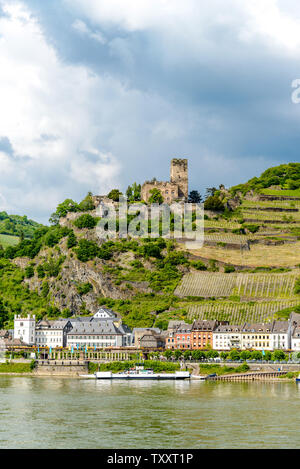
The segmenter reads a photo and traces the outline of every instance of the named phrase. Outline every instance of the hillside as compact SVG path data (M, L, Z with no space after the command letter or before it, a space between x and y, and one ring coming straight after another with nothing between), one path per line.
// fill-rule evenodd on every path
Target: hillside
M95 229L98 219L91 193L79 204L69 199L60 204L51 217L53 225L49 227L36 226L31 239L25 239L0 251L0 327L12 327L13 313L35 313L38 318L63 316L68 317L74 314L93 314L101 304L113 308L121 314L125 323L131 327L146 326L166 327L170 319L216 318L238 323L245 321L264 321L277 317L286 318L290 311L299 309L300 303L300 197L283 195L287 189L276 189L277 195L251 190L244 193L222 187L213 196L219 210L206 209L204 218L205 238L204 248L197 250L187 250L182 243L161 238L153 239L119 239L103 242L99 241Z
M3 247L12 244L16 244L15 239L21 236L28 238L32 238L36 229L42 226L38 223L34 221L27 218L27 216L12 215L8 215L4 210L0 214L0 234L6 236L0 236L0 242Z
M272 188L276 191L282 191L280 195L291 195L300 197L300 163L289 163L270 168L263 172L260 177L255 177L249 180L247 183L238 185L231 188L231 193L234 194L241 191L244 194L249 191L259 192L264 193L266 189Z

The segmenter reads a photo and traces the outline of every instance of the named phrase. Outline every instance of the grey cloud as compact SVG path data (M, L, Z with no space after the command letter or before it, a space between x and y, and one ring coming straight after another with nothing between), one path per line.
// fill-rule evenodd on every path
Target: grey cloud
M190 187L204 191L205 187L222 183L228 186L239 183L259 174L269 166L290 161L299 161L300 131L300 105L294 105L290 99L292 79L300 77L300 70L297 57L269 47L259 35L250 42L240 40L244 16L237 16L234 22L227 24L215 23L212 18L199 32L197 47L193 47L189 31L184 32L188 39L185 43L182 35L168 34L168 28L127 31L116 25L106 25L104 30L85 16L80 17L61 0L26 0L26 4L30 6L41 24L49 40L53 43L63 62L87 66L96 74L110 78L124 84L129 93L115 97L108 93L98 103L98 95L94 96L94 113L95 125L98 129L97 144L99 149L115 154L123 167L121 183L123 190L135 180L140 182L152 176L162 179L168 178L170 158L177 156L189 157L190 175ZM43 184L53 191L62 185L61 196L79 198L84 195L84 190L98 190L91 174L90 188L86 182L78 189L70 179L68 166L64 167L56 174L55 167L44 166L42 173L36 167L30 177L33 184L36 178L41 177ZM86 23L89 31L98 31L106 36L106 44L100 44L91 37L79 35L72 26L78 18ZM95 162L97 158L92 152L80 152L89 161ZM287 8L295 9L295 2L289 0ZM42 136L46 143L50 136Z

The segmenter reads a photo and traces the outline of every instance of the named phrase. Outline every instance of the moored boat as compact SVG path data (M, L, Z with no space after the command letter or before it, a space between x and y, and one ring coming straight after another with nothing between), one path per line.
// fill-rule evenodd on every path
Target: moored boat
M94 375L96 379L120 379L131 380L135 379L150 380L178 380L189 379L191 376L188 371L175 371L175 373L156 373L151 369L144 369L144 367L139 366L132 370L127 370L120 372L116 373L112 373L111 371L100 372L96 372Z
M296 378L296 382L300 382L300 374L298 374L298 376Z

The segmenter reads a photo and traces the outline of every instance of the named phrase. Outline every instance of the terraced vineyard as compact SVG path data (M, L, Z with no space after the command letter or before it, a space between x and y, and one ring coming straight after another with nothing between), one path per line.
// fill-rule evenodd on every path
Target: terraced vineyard
M182 282L176 289L174 294L180 297L193 296L206 298L215 297L221 297L238 296L244 299L264 299L271 298L278 299L297 298L293 293L295 282L297 278L297 273L264 274L236 273L229 274L217 273L192 273L184 276Z
M223 302L204 302L198 305L193 305L188 308L188 317L190 320L199 319L216 319L220 321L228 321L232 324L242 324L246 322L252 323L259 322L265 322L274 319L275 314L284 309L294 307L300 304L300 297L299 300L288 300L267 302L245 303Z
M224 219L220 219L216 220L204 220L204 226L205 228L228 229L228 230L237 229L241 227L241 224L235 221L228 221Z
M258 237L252 234L246 235L240 235L228 233L224 233L220 232L221 233L208 233L210 234L205 233L204 238L205 241L210 242L222 243L235 244L243 244L247 243L248 239L258 239Z
M273 196L282 197L282 196L287 197L295 197L299 198L300 196L300 189L292 190L279 190L267 188L263 189L261 189L261 193L269 196Z
M296 222L300 223L300 211L298 212L282 212L264 211L245 209L242 212L245 219L266 220L284 221L285 223L290 222Z
M243 200L242 204L241 205L242 208L258 208L256 207L263 208L270 208L295 209L299 209L300 207L300 200L296 200L294 201L290 200L286 201L279 201L275 200L265 201L261 200L257 201L251 200Z

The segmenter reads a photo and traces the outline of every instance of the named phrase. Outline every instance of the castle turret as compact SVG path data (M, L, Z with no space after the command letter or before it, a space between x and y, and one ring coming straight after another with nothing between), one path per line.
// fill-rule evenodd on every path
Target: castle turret
M178 185L178 196L183 198L188 199L188 159L179 159L175 158L171 160L170 177L170 182Z

